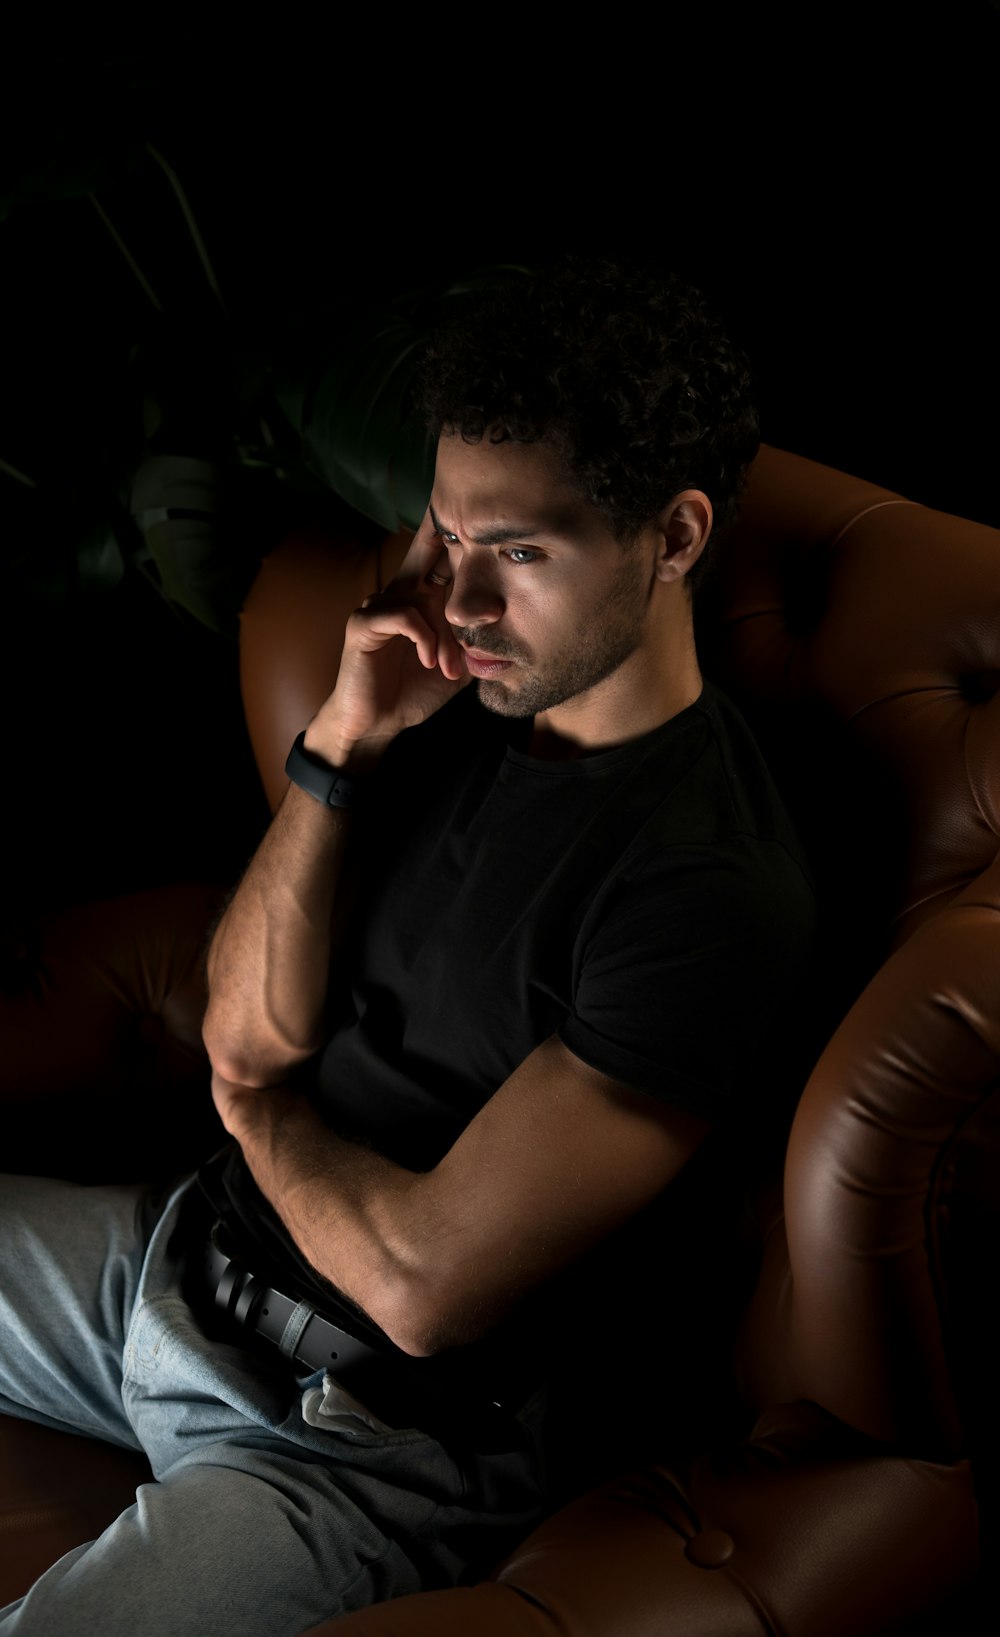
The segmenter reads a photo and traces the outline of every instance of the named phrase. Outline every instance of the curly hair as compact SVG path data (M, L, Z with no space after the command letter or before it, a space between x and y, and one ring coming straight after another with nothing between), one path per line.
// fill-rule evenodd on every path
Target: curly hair
M732 345L700 294L677 278L573 256L534 275L518 275L455 300L455 313L430 336L415 386L419 405L431 433L458 433L468 441L552 442L563 455L571 482L602 512L611 533L625 546L633 542L676 493L688 488L703 490L712 501L717 529L735 515L745 472L759 445L757 414L750 398L750 371L744 355Z

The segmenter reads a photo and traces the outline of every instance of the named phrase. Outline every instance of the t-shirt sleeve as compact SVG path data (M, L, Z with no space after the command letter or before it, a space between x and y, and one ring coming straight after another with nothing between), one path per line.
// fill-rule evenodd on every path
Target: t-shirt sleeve
M755 842L722 855L716 850L678 849L641 877L616 883L593 908L581 930L573 1009L557 1032L567 1047L590 1066L640 1091L677 1104L716 1123L737 1110L743 1090L756 1080L763 1057L784 1029L792 1027L812 943L812 897L795 863L779 844Z

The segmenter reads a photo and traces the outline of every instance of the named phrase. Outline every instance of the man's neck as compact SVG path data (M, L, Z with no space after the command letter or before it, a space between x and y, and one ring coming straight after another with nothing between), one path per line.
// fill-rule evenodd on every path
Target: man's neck
M608 720L601 731L576 733L572 725L563 721L553 722L548 712L534 717L527 752L532 756L551 761L571 761L612 750L654 731L694 703L701 695L704 682L696 665L655 707L651 701L644 701L645 708L631 711L618 720Z

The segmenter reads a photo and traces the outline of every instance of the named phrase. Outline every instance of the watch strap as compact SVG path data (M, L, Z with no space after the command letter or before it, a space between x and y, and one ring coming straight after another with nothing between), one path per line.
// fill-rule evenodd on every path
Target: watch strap
M344 808L356 805L362 780L344 773L304 747L305 729L296 738L285 762L285 773L290 780L326 806Z

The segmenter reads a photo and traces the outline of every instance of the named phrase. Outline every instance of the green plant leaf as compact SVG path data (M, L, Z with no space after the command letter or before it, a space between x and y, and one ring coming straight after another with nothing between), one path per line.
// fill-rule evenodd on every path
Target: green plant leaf
M111 520L103 520L87 532L79 542L76 549L77 578L80 592L85 595L112 590L120 583L125 571L125 558L116 528Z
M233 594L234 567L233 555L223 516L226 506L223 471L212 463L195 457L157 455L144 460L134 477L129 502L129 510L145 541L149 554L139 561L165 598L217 632L233 634L237 617Z
M49 607L69 608L83 598L112 591L123 578L129 547L129 524L112 493L95 493L74 504L68 494L43 488L9 485L0 492L3 526L0 530L0 564L8 591L14 587L19 595Z
M422 458L424 442L402 437L405 396L413 375L412 355L419 339L409 324L395 320L343 350L329 364L306 403L303 439L324 477L345 500L392 532L401 526L396 496L424 488L424 501L430 490L429 472L402 474L405 461Z
M410 395L420 348L429 330L447 311L449 302L471 290L529 269L505 264L477 270L445 287L426 286L400 293L380 312L358 319L351 332L327 343L319 367L305 373L287 369L274 383L277 400L300 436L317 471L342 498L388 531L417 526L425 510L433 481L434 442L410 410Z

